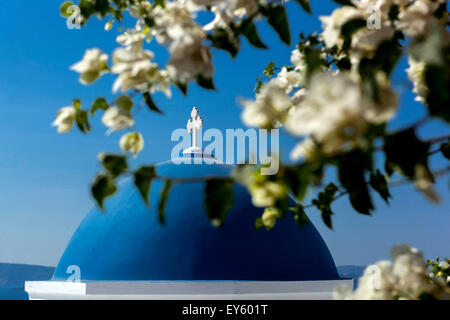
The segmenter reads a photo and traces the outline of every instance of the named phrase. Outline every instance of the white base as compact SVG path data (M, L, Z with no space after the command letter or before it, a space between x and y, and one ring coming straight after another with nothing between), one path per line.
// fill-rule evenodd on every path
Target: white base
M183 154L202 154L204 153L202 149L199 147L194 146L190 147L183 151Z
M353 279L343 279L341 280L313 281L169 281L115 281L107 282L101 281L79 282L45 281L25 281L25 290L28 294L30 300L41 299L50 299L63 300L67 299L86 300L138 299L151 300L277 300L328 300L332 298L334 288L342 284L346 284L352 287Z

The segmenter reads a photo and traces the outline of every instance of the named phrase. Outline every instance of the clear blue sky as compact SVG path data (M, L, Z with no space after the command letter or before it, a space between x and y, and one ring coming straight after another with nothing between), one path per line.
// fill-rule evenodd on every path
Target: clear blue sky
M0 24L3 36L0 55L0 262L8 262L55 265L76 227L93 204L88 186L98 169L96 157L100 150L117 151L120 133L105 137L105 127L100 123L98 114L94 122L93 131L88 137L75 130L67 135L58 135L50 125L58 108L71 104L72 98L79 97L89 105L98 95L105 95L112 101L111 86L114 77L106 76L90 87L79 84L77 74L69 70L69 66L81 58L86 48L98 47L109 53L117 46L114 32L103 32L103 23L94 18L83 30L69 30L59 14L60 0L38 1L6 1L0 8ZM388 208L375 194L377 210L373 217L361 216L354 212L345 198L334 204L334 232L323 226L317 211L310 211L310 216L327 243L337 264L366 264L388 257L389 248L396 243L409 243L423 250L427 257L450 256L448 241L450 218L449 180L447 176L439 180L437 187L444 201L439 205L432 205L410 186L404 186L393 189L394 200ZM188 97L183 97L175 90L171 101L159 93L154 98L167 115L162 116L143 110L136 127L144 133L146 144L139 161L152 162L167 160L174 143L169 142L172 130L184 126L193 105L198 105L205 120L205 128L242 128L237 97L252 97L255 80L267 63L273 60L278 66L288 63L292 48L281 43L275 34L262 23L258 25L262 37L270 49L265 51L251 48L244 39L243 49L234 61L225 52L215 52L214 61L217 92L207 91L191 86ZM425 111L421 105L413 101L414 96L407 92L411 87L403 71L407 66L403 60L395 76L395 85L401 99L401 108L392 128L400 127L422 116ZM295 3L288 3L292 31L294 42L300 31L309 32L320 29L318 19L304 14ZM449 128L435 120L419 131L423 137L449 133ZM329 1L312 1L314 13L322 15L329 14L335 6ZM282 152L287 155L294 141L283 134L282 139ZM162 49L150 48L155 51L158 63L164 64L166 55ZM441 167L447 163L438 155L432 162L435 167Z

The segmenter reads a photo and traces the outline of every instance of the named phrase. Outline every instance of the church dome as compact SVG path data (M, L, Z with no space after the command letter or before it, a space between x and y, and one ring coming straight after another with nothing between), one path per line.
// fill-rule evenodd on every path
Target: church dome
M170 192L165 213L165 226L159 223L157 215L158 198L162 188L162 182L158 180L153 181L150 193L150 208L146 207L130 179L121 183L118 193L106 201L106 212L94 208L88 213L75 232L60 260L53 277L55 281L69 278L68 268L74 265L79 267L81 280L279 280L330 280L339 279L333 259L324 241L312 223L301 229L290 216L279 220L273 230L255 229L254 220L261 216L263 209L253 206L247 189L235 183L233 207L229 212L223 227L217 228L211 225L204 208L204 182L199 182L175 185ZM158 175L173 177L228 176L233 166L218 164L176 164L170 161L156 166Z

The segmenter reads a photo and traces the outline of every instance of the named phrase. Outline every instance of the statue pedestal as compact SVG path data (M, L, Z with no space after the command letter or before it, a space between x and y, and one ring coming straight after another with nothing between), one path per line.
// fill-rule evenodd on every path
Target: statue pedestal
M50 299L63 300L67 299L82 300L140 299L147 300L278 300L326 300L331 299L334 288L342 284L353 285L353 279L339 279L341 280L307 281L166 281L99 281L77 282L49 281L26 281L25 290L28 294L30 300L37 299Z

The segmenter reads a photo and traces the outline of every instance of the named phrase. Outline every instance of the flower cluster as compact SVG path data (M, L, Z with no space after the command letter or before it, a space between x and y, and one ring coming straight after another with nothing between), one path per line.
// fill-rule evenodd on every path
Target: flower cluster
M372 147L373 139L372 132L381 127L395 116L398 108L398 98L390 83L390 77L403 51L401 40L406 36L412 39L409 52L409 67L407 74L413 85L418 100L433 109L432 103L441 104L437 107L441 109L443 104L436 96L432 102L429 97L431 90L427 81L435 75L430 75L430 69L436 74L448 72L445 62L450 37L444 26L448 16L442 12L443 0L362 0L352 1L353 5L343 6L335 10L328 16L320 17L324 31L318 36L301 37L301 41L292 52L291 65L276 69L278 74L266 73L270 80L264 84L258 84L254 100L243 100L241 104L244 108L241 117L245 125L263 128L284 127L289 133L302 139L291 151L291 159L296 160L302 158L310 162L321 158L343 155L355 149L367 150ZM410 175L418 189L435 202L438 198L432 187L434 182L428 169L419 163ZM438 111L437 116L447 117L444 112ZM446 81L443 75L442 84Z
M82 60L75 64L70 67L70 69L79 73L80 73L80 82L84 84L90 84L97 80L100 76L108 71L107 61L108 59L108 55L104 53L98 48L95 48L86 50Z
M209 31L216 29L226 29L230 31L235 22L246 17L250 17L258 12L258 2L254 0L249 1L235 0L214 0L210 1L196 0L185 0L163 1L152 4L146 0L129 1L128 13L137 20L136 27L127 30L117 38L118 42L126 47L116 49L112 57L113 65L110 71L118 76L112 90L117 91L120 87L123 92L133 89L141 91L150 91L161 90L170 98L169 84L186 83L200 76L207 79L212 78L214 69L210 49L205 43ZM89 84L96 80L101 74L109 70L106 65L107 55L102 53L99 49L92 49L87 51L82 61L74 65L71 69L80 73L80 81L84 84ZM158 44L167 46L170 56L166 68L160 70L156 64L151 61L154 57L153 53L143 49L143 40L155 38ZM196 20L199 11L211 11L215 16L212 21L204 25L199 24ZM113 24L109 21L104 29L110 30Z
M354 291L349 287L345 285L337 288L334 293L335 299L356 300L376 300L409 299L425 299L429 298L440 299L450 299L450 289L447 278L439 276L430 276L427 264L423 257L422 253L415 248L412 248L407 245L399 245L393 247L391 250L392 261L381 261L373 265L367 267L363 275L358 281L358 288Z
M243 107L241 118L246 125L267 129L282 128L299 140L290 153L293 164L280 166L277 175L269 178L252 172L243 176L255 206L268 208L258 222L268 229L289 210L300 227L308 221L304 208L317 207L326 226L332 228L332 202L342 196L347 196L356 212L368 215L375 209L371 194L374 190L388 203L390 196L388 181L395 172L404 176L432 201L440 200L433 188L434 174L429 167L429 157L438 152L449 159L448 142L437 149L432 147L446 139L422 139L417 136L417 128L431 118L450 121L448 88L450 84L449 59L448 53L450 38L447 28L448 14L445 0L354 0L339 2L344 4L329 15L320 17L323 28L322 33L300 34L300 41L291 53L290 64L277 67L272 61L257 80L254 99L240 100ZM113 93L121 92L121 96L109 104L104 97L97 98L89 110L83 110L79 100L59 111L53 124L61 134L69 132L75 124L83 133L90 130L90 120L97 112L102 113L101 121L107 128L107 133L126 130L119 142L122 152L136 156L144 146L143 136L136 131L134 118L139 110L140 102L134 108L136 97L141 97L149 110L162 113L153 100L153 93L162 92L170 99L173 86L186 95L191 81L206 89L215 89L213 55L215 49L224 50L234 58L240 51L242 37L255 48L268 48L259 36L256 21L264 19L284 43L290 45L292 39L284 0L132 0L114 1L82 0L80 4L82 23L86 24L91 16L110 17L104 29L111 32L115 21L122 23L117 40L120 46L113 51L108 66L108 55L97 48L87 50L81 61L70 68L79 73L81 84L91 84L108 71L114 76ZM387 124L397 114L398 98L391 81L393 73L403 55L408 55L409 67L406 71L418 100L426 106L426 118L394 131ZM100 175L93 186L101 186L107 190L96 190L94 197L101 207L104 198L115 192L110 187L118 175L114 174L108 178ZM301 203L312 185L326 186L308 206ZM150 45L165 47L168 58L158 64L154 52L147 50ZM146 168L137 173L139 182L153 177L152 170ZM336 184L323 181L330 168L336 171ZM127 154L105 159L121 164L125 169ZM295 1L308 13L312 12L309 0ZM298 202L295 208L289 208L288 194L294 196ZM127 29L125 15L129 15L136 21ZM384 159L384 167L378 163L378 151ZM233 177L233 181L241 183L242 178ZM146 193L147 182L140 185ZM67 1L61 8L62 14L67 7ZM223 189L230 188L228 180Z

